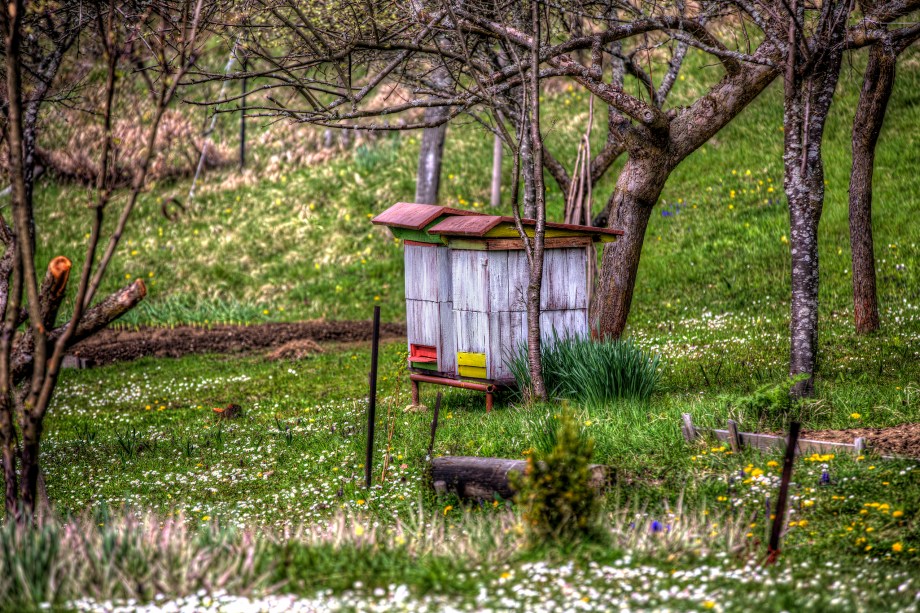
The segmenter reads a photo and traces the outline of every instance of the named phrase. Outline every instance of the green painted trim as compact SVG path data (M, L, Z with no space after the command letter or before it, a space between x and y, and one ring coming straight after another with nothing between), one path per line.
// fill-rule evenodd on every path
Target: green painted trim
M410 362L410 366L415 369L426 370L438 372L438 367L436 362Z
M409 240L439 245L443 244L442 240L438 237L430 235L424 230L415 230L403 228L390 227L392 234L397 238L403 240Z

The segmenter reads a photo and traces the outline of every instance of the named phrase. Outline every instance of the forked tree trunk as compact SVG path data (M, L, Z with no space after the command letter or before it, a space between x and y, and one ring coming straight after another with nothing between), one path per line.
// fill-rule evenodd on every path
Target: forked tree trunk
M849 225L851 249L855 328L858 333L868 333L879 329L880 325L877 296L872 227L872 184L876 147L894 82L897 56L891 45L881 41L871 47L863 85L855 115L852 132L852 162L849 193Z
M594 333L603 338L620 338L625 329L631 305L645 234L652 210L663 188L669 173L664 156L656 149L640 156L639 152L634 152L627 161L620 175L609 205L610 216L608 226L624 230L624 235L604 247L601 267L592 305L591 321Z

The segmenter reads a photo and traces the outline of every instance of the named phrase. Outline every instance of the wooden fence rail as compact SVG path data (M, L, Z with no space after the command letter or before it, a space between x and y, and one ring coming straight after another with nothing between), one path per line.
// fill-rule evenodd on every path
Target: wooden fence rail
M738 452L744 447L751 447L767 451L783 450L786 446L786 438L781 436L739 432L736 421L728 420L728 429L701 428L694 425L690 414L684 412L683 417L682 429L685 439L690 442L706 434L714 437L729 444L733 452ZM846 453L863 454L866 450L866 440L862 437L858 437L851 443L845 443L799 439L796 446L796 455Z

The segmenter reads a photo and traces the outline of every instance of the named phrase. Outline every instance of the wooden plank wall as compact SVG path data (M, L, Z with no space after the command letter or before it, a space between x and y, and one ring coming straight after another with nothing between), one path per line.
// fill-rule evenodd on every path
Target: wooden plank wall
M507 364L518 351L520 346L526 343L527 335L527 318L525 312L515 311L504 311L489 314L489 349L487 353L489 372L489 377L498 380L513 379L512 374Z
M452 309L452 283L450 250L445 246L429 246L406 244L404 253L407 315L407 334L409 344L420 344L436 346L438 354L438 372L456 374L456 342Z
M527 339L526 290L529 280L529 266L524 251L479 251L458 249L451 251L451 284L464 289L453 296L456 351L486 353L489 379L508 380L512 377L507 361ZM541 298L541 330L544 341L552 341L555 332L560 337L588 334L588 298L587 251L582 247L547 250L544 265L544 283Z
M440 372L453 375L457 373L457 349L453 306L451 302L441 302L439 305L439 331L438 354L438 368Z
M409 344L414 344L434 346L438 345L440 336L439 315L439 306L437 302L421 300L407 299L406 303L407 313L407 335Z
M404 251L406 298L413 300L422 300L434 302L439 301L439 291L441 284L439 279L438 258L438 248L434 246L426 246L407 244Z

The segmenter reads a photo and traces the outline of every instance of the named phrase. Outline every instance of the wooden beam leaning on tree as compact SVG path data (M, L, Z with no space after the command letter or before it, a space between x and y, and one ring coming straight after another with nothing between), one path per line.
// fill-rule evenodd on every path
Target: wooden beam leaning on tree
M55 390L64 354L73 344L90 336L135 306L147 293L140 279L92 305L139 197L147 186L147 173L154 155L159 123L203 44L206 23L220 5L202 0L155 1L139 6L113 2L83 7L83 11L58 13L81 20L68 26L82 31L106 66L99 169L90 211L91 227L70 318L59 327L56 320L72 270L70 260L62 256L52 260L41 286L37 279L34 247L36 228L33 214L32 189L34 158L26 154L28 137L34 142L34 126L23 113L23 108L34 108L36 116L44 98L26 100L23 79L22 33L32 20L46 20L46 13L32 14L22 0L13 0L0 15L6 58L6 135L8 140L12 186L13 228L0 217L0 240L7 246L0 263L0 310L5 314L0 340L0 428L7 517L27 524L36 510L43 422ZM114 149L114 102L126 49L140 36L151 60L161 76L152 83L153 108L146 131L145 150L127 194L117 194L124 202L102 254L96 255L103 240L103 223L108 205L115 199L109 171ZM66 75L43 74L50 87L56 78L67 88ZM16 342L15 333L20 323L28 323L27 331ZM51 44L52 54L59 49Z

